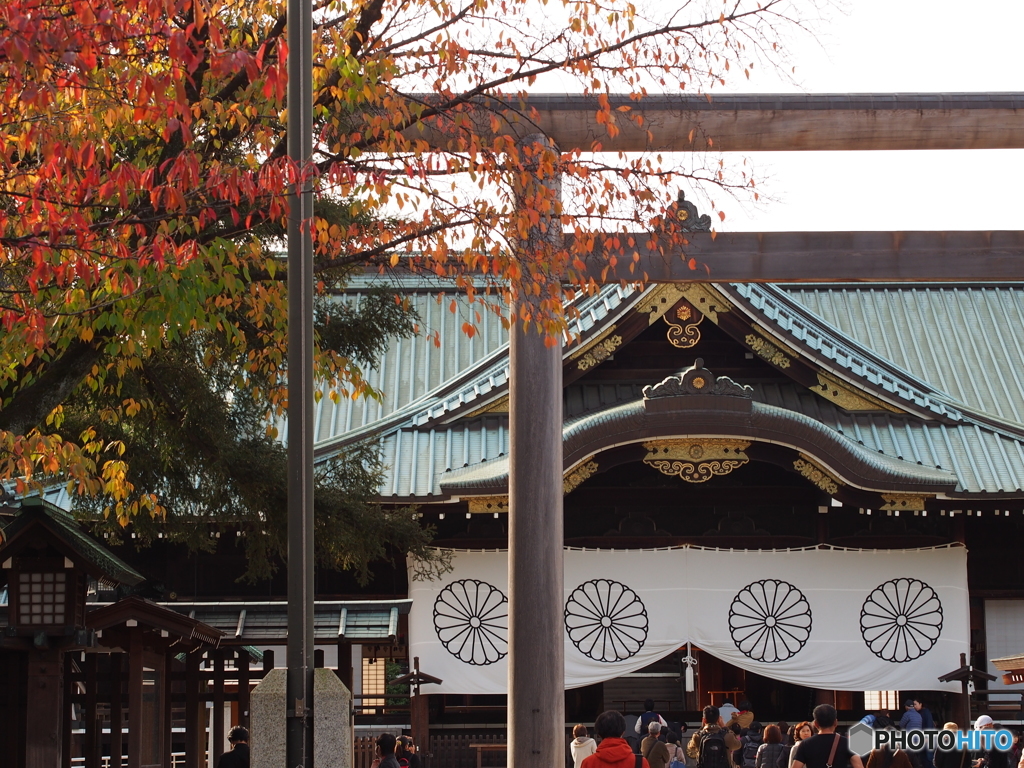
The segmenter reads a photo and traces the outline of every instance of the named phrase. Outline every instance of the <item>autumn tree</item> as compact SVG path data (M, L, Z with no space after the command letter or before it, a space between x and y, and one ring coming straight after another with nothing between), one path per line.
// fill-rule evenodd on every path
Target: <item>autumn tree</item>
M741 173L729 178L717 163L681 165L672 157L608 155L599 146L559 153L517 139L505 126L531 122L521 97L530 89L573 90L597 96L596 116L611 136L621 120L643 121L628 105L614 110L605 93L705 92L728 77L777 60L778 28L798 21L784 0L689 2L649 10L632 2L503 0L333 0L315 5L315 168L299 170L286 157L285 3L275 0L8 0L0 10L0 320L0 477L19 485L67 482L88 507L120 521L234 515L261 534L275 512L257 499L278 477L251 471L282 460L272 425L285 406L285 273L281 259L286 186L306 172L315 178L317 201L313 227L320 303L316 365L324 396L377 396L360 375L379 350L373 339L414 331L415 320L393 296L377 293L365 305L344 310L330 302L355 270L404 268L454 281L469 294L541 295L534 323L553 335L561 329L565 293L588 288L582 273L596 233L610 234L627 258L630 238L649 231L682 180L743 187L753 182ZM372 504L376 459L362 448L325 466L318 497L335 506L317 512L336 536L330 562L361 568L390 541L405 549L423 548L427 540L407 514L384 514ZM542 216L577 236L526 258L509 245ZM564 205L539 188L515 202L524 175L558 173L569 191ZM279 552L281 538L250 536L254 555ZM386 519L361 549L354 544L371 519Z

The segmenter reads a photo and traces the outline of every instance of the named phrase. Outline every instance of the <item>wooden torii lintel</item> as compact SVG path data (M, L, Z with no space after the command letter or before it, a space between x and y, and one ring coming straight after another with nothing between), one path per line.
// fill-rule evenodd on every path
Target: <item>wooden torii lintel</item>
M737 232L712 234L701 232L687 234L688 244L680 250L662 252L647 246L649 235L637 233L635 247L624 246L622 237L604 248L601 241L610 236L598 235L593 255L586 259L589 277L600 283L640 280L647 282L774 282L778 283L823 282L991 282L1024 280L1024 231L868 232ZM687 260L696 259L696 269L691 269ZM617 264L609 266L609 256L614 256Z
M477 135L523 135L542 132L564 151L601 149L608 152L679 151L806 151L1024 148L1024 93L910 93L906 94L763 94L651 95L640 99L632 94L606 94L616 135L611 136L607 124L598 122L599 96L575 94L531 94L524 99L483 96L459 107L459 121L471 120ZM454 148L462 132L447 117L411 129L408 135L426 139L435 148ZM419 95L415 99L422 103L437 103L435 95ZM495 132L491 119L495 114L500 118ZM642 115L641 125L629 118Z

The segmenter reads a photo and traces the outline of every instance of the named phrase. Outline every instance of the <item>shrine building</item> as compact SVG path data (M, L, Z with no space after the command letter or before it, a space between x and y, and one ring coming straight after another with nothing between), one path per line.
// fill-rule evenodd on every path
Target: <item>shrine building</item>
M749 700L760 722L805 720L816 703L833 702L846 723L878 709L898 711L904 695L918 695L940 719L964 719L960 678L940 678L962 664L979 672L969 706L1006 724L1021 724L1021 682L1007 685L990 660L1019 656L1024 627L1024 288L1019 284L792 285L691 283L634 288L612 285L577 299L563 356L566 724L589 723L606 708L637 716L648 697L670 721L696 723L705 704ZM388 508L409 510L434 531L434 545L451 552L451 570L432 580L415 579L416 563L379 562L369 587L360 587L349 574L317 571L317 657L354 689L357 749L379 730L411 731L442 766L464 758L470 743L503 743L506 725L508 441L508 336L499 318L454 289L417 277L392 277L387 284L416 308L423 333L394 341L367 378L384 400L320 399L315 423L317 454L323 458L361 439L379 442L387 469L379 497ZM0 652L0 730L13 749L26 749L25 675L41 664L64 691L46 704L62 710L62 764L99 768L103 756L122 751L130 765L203 765L220 754L230 725L248 723L248 690L284 655L287 605L283 573L263 584L243 584L244 548L229 530L207 554L159 540L147 549L92 540L59 511L59 497L12 514L5 535L9 597ZM73 579L75 596L52 626L33 614L32 576ZM416 666L438 680L413 697L387 683ZM380 277L356 278L343 300L356 302ZM461 327L478 312L477 334L469 338ZM133 667L129 648L145 650Z

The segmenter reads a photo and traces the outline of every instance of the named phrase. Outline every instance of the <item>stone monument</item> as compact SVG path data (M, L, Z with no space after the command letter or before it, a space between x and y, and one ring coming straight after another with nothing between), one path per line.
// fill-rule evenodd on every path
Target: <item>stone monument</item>
M315 669L314 674L314 692L313 713L314 765L320 768L350 768L353 764L353 751L351 711L351 693L331 669ZM250 705L251 719L250 738L251 768L280 768L286 764L286 703L287 669L272 669L252 692Z

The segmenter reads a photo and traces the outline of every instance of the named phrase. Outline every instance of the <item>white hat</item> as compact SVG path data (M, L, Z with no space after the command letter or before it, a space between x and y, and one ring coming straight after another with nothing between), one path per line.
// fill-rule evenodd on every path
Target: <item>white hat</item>
M979 730L989 726L993 725L994 721L990 716L986 715L980 715L976 720L974 724L974 729Z

